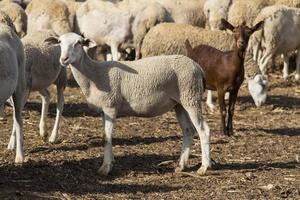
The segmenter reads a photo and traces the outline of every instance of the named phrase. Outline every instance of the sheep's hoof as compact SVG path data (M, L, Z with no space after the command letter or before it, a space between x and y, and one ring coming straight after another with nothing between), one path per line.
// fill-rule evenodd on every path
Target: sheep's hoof
M99 168L98 173L100 175L107 176L111 170L112 168L112 164L101 164L103 165Z
M175 168L175 173L179 173L183 171L184 168L179 166Z
M201 175L201 176L205 175L208 168L208 166L202 166L197 170L197 174Z
M57 141L56 137L50 136L48 140L50 144L51 143L54 144L54 143L58 142Z
M22 164L24 161L24 156L22 155L20 156L16 156L15 161L16 164Z

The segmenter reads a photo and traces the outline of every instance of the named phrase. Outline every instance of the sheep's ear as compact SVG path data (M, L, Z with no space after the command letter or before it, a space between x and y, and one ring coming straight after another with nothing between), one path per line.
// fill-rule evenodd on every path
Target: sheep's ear
M262 28L264 24L264 21L261 21L259 22L254 26L251 28L252 32L254 32Z
M83 41L83 44L81 45L88 47L90 49L96 47L97 45L93 40L85 38Z
M59 39L55 37L50 37L46 39L43 41L50 45L53 44L51 45L56 45L60 43Z
M234 30L234 26L227 21L223 18L222 17L221 22L225 29L228 29L232 31Z

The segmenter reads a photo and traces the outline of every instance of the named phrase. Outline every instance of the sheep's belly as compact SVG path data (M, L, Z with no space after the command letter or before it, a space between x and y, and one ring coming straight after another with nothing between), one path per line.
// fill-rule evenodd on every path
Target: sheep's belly
M146 99L141 100L141 99L129 102L125 100L122 105L118 112L118 117L130 116L145 117L153 117L161 115L173 109L177 103L174 101L168 98L161 99L157 99L155 100L150 98L150 99L144 98Z

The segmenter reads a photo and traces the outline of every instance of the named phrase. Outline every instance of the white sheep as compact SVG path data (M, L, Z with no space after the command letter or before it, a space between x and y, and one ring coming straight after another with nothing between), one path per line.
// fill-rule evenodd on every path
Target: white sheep
M0 106L11 96L11 100L13 108L13 129L12 131L13 137L11 137L10 143L16 143L16 153L15 162L20 163L24 161L23 143L22 122L22 116L21 112L23 107L25 103L25 98L28 92L26 89L27 83L25 68L25 63L24 52L22 43L16 33L11 20L4 12L0 11L0 56L1 54L0 63Z
M70 21L70 13L67 6L63 1L59 0L32 0L28 5L25 11L28 17L28 24L27 28L28 33L47 29L52 29L56 34L60 35L64 33L73 31L73 25Z
M136 1L125 1L117 4L107 1L91 0L84 3L79 8L76 13L77 27L75 31L78 33L84 33L85 37L91 38L99 45L103 45L105 44L111 47L111 51L113 60L120 60L120 55L117 49L135 48L138 59L140 56L140 46L145 35L150 28L161 22L169 20L166 10L159 4L154 2L146 4L137 3Z
M158 2L166 8L170 14L170 15L172 19L175 23L182 23L189 24L195 26L204 27L205 25L206 20L205 15L203 11L204 4L206 0L187 0L189 1L183 0L153 0L157 2Z
M32 32L25 36L22 40L24 47L26 62L26 68L31 70L30 76L32 83L29 91L39 91L42 98L42 109L40 123L39 127L40 131L40 136L46 139L47 135L46 119L50 100L50 94L47 88L52 84L56 84L57 94L57 110L55 124L50 137L48 141L52 143L56 141L58 133L59 125L63 109L64 101L64 97L63 92L66 86L66 68L61 66L59 62L60 52L60 48L55 46L44 43L44 40L52 36L56 36L53 31L38 31L36 32Z
M249 1L241 0L206 0L204 7L204 12L206 16L207 27L211 29L223 29L221 21L222 18L227 19L231 23L236 25L241 24L245 21L248 25L252 26L254 25L253 21L262 8L271 4L271 0L253 0Z
M221 21L222 18L227 19L229 7L230 7L232 1L230 0L206 0L205 4L204 2L203 10L206 17L206 27L207 27L212 30L222 30L223 28Z
M106 62L97 62L90 59L84 51L83 47L91 47L95 45L91 40L82 37L74 33L68 33L56 38L49 38L45 41L56 44L60 42L61 50L61 54L60 61L62 65L70 65L73 74L88 102L92 106L103 111L105 123L105 136L104 159L103 163L98 172L101 174L106 175L111 171L113 159L112 144L112 134L116 118L124 116L152 117L160 115L174 108L184 135L181 157L177 171L183 170L188 160L190 150L193 138L194 126L200 136L202 153L202 164L197 173L204 174L211 165L209 145L210 147L210 137L209 128L202 116L201 101L203 90L203 72L198 64L186 57L181 55L154 57L143 59L136 61L118 62L114 61Z
M300 32L300 9L295 8L283 7L271 15L270 17L266 18L264 27L262 32L260 45L261 45L260 49L264 49L261 57L258 61L260 69L264 74L266 71L266 66L269 60L278 54L284 54L284 67L283 74L284 78L287 78L288 74L289 54L287 53L297 50L296 69L295 79L298 80L300 77L300 50L299 52L300 40L299 36Z
M13 2L5 1L1 1L0 4L0 10L6 13L10 18L13 22L16 29L17 33L20 37L24 37L26 35L27 29L27 16L25 12L22 7L21 7L17 4Z

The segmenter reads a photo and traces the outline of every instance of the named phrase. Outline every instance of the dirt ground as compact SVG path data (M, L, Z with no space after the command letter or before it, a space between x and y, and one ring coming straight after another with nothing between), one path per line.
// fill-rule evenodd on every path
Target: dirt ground
M27 162L20 166L14 164L14 152L6 150L12 125L12 119L11 108L6 107L7 117L0 122L0 199L155 199L300 199L300 83L294 81L293 76L288 82L283 80L279 71L270 77L270 89L267 105L260 108L255 107L245 85L240 89L234 120L235 135L227 138L219 133L219 116L218 111L213 114L208 113L204 108L205 117L211 129L211 155L216 164L213 169L205 176L201 177L195 173L201 163L201 155L199 138L195 136L189 166L185 173L174 173L174 169L177 164L181 149L182 135L173 112L169 112L163 116L149 119L139 118L126 118L118 119L113 141L113 149L116 161L111 176L103 177L95 174L103 159L103 146L102 139L103 131L102 122L99 116L88 108L83 97L78 88L69 86L66 90L66 103L60 130L59 142L55 144L44 143L38 135L38 128L41 106L39 97L37 93L32 94L24 112L25 151ZM50 134L54 122L56 110L55 95L52 95L48 125Z

